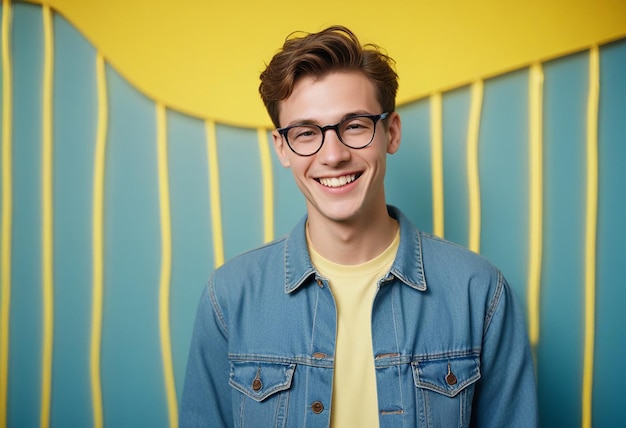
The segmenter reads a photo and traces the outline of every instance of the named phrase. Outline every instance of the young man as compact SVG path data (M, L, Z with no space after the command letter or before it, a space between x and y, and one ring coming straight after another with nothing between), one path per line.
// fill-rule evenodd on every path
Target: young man
M399 150L402 123L395 109L397 79L392 60L373 45L361 46L354 34L344 27L331 27L321 32L287 40L261 76L260 94L277 129L272 134L279 161L291 170L306 200L307 215L286 237L235 258L214 272L201 298L189 358L181 409L181 426L238 427L532 427L537 423L535 380L523 317L502 274L478 255L417 230L399 210L386 205L384 187L386 156Z

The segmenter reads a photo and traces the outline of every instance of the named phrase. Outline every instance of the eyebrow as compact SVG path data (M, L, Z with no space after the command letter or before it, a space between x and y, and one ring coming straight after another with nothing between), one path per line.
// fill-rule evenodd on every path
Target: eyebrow
M327 126L325 125L321 125L320 122L314 119L296 119L283 128L302 125L310 125ZM370 115L375 114L365 110L358 110L351 112L347 113L342 116L339 121L335 122L335 124L339 123L349 118L357 116L366 115Z

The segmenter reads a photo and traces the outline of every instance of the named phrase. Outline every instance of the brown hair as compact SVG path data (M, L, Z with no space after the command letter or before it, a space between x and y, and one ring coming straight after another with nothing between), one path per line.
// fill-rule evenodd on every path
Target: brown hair
M293 33L287 38L282 48L272 59L260 76L261 82L259 91L272 121L276 127L280 127L279 119L280 103L290 96L298 79L304 76L315 76L320 77L332 71L358 71L363 73L375 86L379 103L385 112L395 111L395 101L398 85L398 76L394 69L395 62L375 44L361 45L354 33L342 26L332 26L317 33L310 33L298 38L293 38Z

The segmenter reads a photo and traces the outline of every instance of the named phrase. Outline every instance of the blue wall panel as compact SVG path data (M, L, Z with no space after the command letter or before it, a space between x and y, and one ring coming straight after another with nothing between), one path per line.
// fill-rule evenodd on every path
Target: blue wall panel
M522 303L526 301L528 242L529 167L528 150L528 70L522 70L491 79L485 82L479 142L479 168L481 195L481 253L501 269Z
M444 237L447 239L467 247L469 243L469 209L467 155L467 140L469 113L471 98L470 87L465 87L446 93L443 97L442 103L443 115L443 160L444 182Z
M623 400L616 388L616 374L621 372L626 355L626 341L624 337L626 330L626 316L624 312L624 302L626 302L626 290L623 271L626 258L624 247L626 240L626 201L624 187L626 178L626 39L601 48L600 74L601 84L600 90L599 145L599 188L596 296L596 336L594 369L593 418L594 426L613 426L623 420Z
M114 71L108 68L107 75L109 95L109 122L105 181L105 233L104 314L102 340L102 385L106 424L113 426L163 426L167 418L164 393L163 374L159 334L158 301L161 255L161 240L156 149L156 111L153 103L141 95Z
M273 147L271 133L268 133L268 138L272 147L270 148L271 154L273 181L274 179L274 232L276 238L283 236L289 232L295 225L306 213L306 206L305 199L299 190L295 182L290 168L283 167L278 158Z
M172 259L171 289L171 329L174 370L177 393L181 394L191 333L189 326L193 325L195 310L201 293L215 265L215 258L213 248L212 218L210 202L207 142L204 122L175 112L167 112L169 173L169 186L171 211Z
M397 153L387 158L387 172L385 184L386 196L389 203L398 207L421 229L427 232L432 232L433 228L432 199L432 179L430 137L430 104L428 99L401 106L397 110L401 117L402 123L402 139L400 147Z
M13 97L13 215L12 256L12 286L10 324L10 344L8 386L8 425L13 426L37 426L40 414L31 410L40 406L41 388L42 349L41 344L42 335L41 228L41 187L41 87L42 51L41 8L31 4L17 4L13 11L13 76L14 82Z
M93 170L96 138L95 134L97 113L95 71L95 50L76 29L58 16L54 18L55 34L54 102L53 107L55 122L53 134L54 208L54 336L51 422L53 426L88 426L92 423L91 399L89 377L89 349L91 330L92 268Z
M237 128L220 124L215 131L217 135L221 202L225 261L240 253L263 243L263 184L257 134L255 130Z
M580 426L582 414L570 410L581 408L583 328L585 221L586 155L585 122L588 93L588 54L584 53L553 61L544 65L544 223L543 274L541 280L541 306L540 341L537 351L540 401L547 404L541 408L541 420L547 426Z

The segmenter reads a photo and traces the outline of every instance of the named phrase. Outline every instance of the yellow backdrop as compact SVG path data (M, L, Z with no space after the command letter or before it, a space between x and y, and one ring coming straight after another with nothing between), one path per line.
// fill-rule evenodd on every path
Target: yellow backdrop
M269 121L257 94L258 76L287 34L295 30L315 31L332 24L342 24L351 27L364 42L377 42L397 60L401 83L398 101L402 103L420 98L434 91L453 88L479 77L487 77L581 49L626 35L626 2L619 0L529 0L525 2L492 0L472 1L451 0L443 2L415 0L381 2L369 0L340 2L333 0L300 3L286 0L275 0L271 2L184 0L178 1L124 0L32 0L50 6L74 24L118 71L142 92L171 108L196 116L242 126L269 126Z

